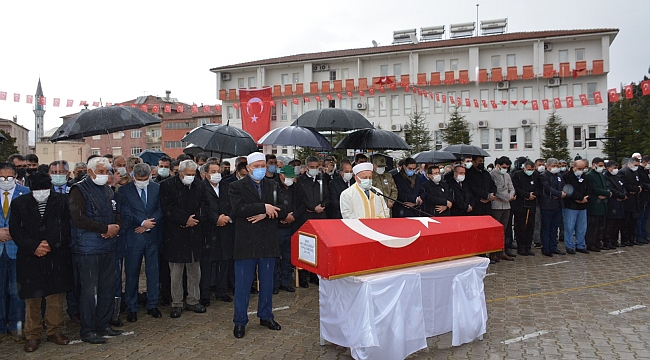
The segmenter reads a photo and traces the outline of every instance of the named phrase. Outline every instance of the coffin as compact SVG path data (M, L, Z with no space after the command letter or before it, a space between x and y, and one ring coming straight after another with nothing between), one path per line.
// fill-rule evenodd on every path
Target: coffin
M504 244L504 230L501 224L489 216L475 216L471 217L458 217L366 219L350 219L308 220L291 238L292 264L317 274L326 279L333 279L347 276L364 274L461 258L503 250Z

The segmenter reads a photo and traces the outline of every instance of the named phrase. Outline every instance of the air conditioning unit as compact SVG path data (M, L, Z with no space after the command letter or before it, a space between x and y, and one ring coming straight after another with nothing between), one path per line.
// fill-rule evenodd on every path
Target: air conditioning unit
M544 51L551 51L552 49L552 44L550 43L544 43Z
M400 132L402 129L401 124L392 124L391 127L391 131L396 132Z
M367 104L365 103L357 103L357 110L365 110L367 108Z
M320 67L320 71L329 71L329 65L325 64L321 64Z
M225 72L221 74L221 77L222 81L230 81L231 79L231 74L227 72Z
M480 128L484 128L488 127L488 122L486 120L482 120L478 122L478 127Z
M507 90L509 87L509 82L507 81L497 82L497 89L500 90Z
M312 71L314 72L318 72L320 68L320 65L316 64L312 65Z
M438 128L441 129L447 129L448 126L447 123L438 123Z
M560 85L561 83L561 79L559 78L551 78L547 80L547 86L552 87L556 87Z
M523 127L527 127L531 125L531 120L529 119L522 119L521 122L521 126Z

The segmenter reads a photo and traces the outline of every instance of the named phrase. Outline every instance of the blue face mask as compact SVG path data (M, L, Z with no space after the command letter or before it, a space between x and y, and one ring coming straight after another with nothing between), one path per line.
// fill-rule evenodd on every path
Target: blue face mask
M268 172L271 173L276 173L277 169L277 165L269 165L267 169Z
M253 171L251 174L251 176L254 180L259 181L263 179L266 173L266 168L255 168L257 169L253 169Z
M415 172L414 170L409 169L408 168L405 172L408 177L413 176Z

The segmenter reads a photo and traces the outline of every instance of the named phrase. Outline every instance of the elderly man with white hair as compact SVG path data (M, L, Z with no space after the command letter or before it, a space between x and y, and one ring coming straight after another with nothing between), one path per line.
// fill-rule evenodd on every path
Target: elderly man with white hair
M390 218L390 213L383 196L377 194L382 192L377 188L372 186L373 163L361 163L353 167L353 171L355 178L355 183L341 193L340 198L340 204L341 214L343 219Z
M95 157L88 162L88 175L81 181L73 185L69 197L72 227L72 247L74 258L78 270L80 285L80 313L81 327L80 332L81 340L94 344L106 342L105 336L116 336L123 332L111 329L109 322L111 318L116 282L115 254L117 246L116 238L121 227L121 222L113 192L107 184L110 164L107 158L101 157Z

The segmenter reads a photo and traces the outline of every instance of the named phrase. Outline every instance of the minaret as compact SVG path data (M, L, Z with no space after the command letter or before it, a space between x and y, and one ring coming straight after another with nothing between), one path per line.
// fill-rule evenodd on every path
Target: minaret
M44 95L42 90L40 78L39 79L38 84L34 100L35 100L34 115L35 113L35 142L39 142L44 135L44 120L45 106L41 105L39 100Z

